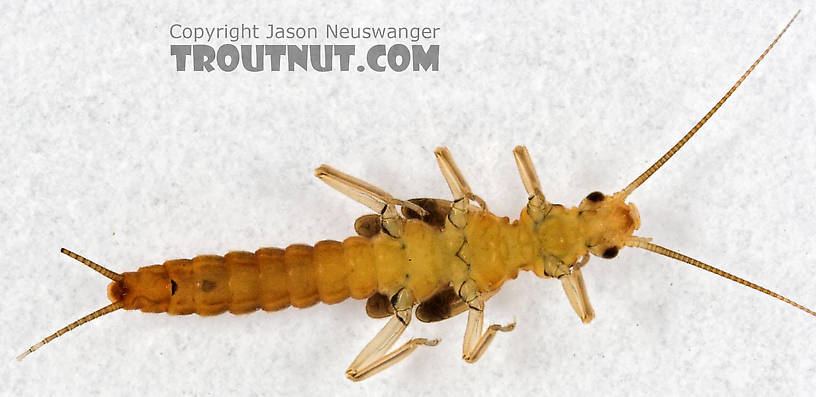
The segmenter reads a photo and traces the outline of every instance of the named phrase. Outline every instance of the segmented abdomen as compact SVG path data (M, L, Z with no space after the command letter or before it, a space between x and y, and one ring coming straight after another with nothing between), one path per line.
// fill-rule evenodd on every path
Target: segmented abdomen
M331 241L321 241L314 246L302 245L292 245L284 249L274 248L261 248L254 253L242 251L230 252L224 256L204 255L189 259L170 260L161 265L142 268L136 273L126 273L126 279L132 279L129 293L125 296L126 308L141 309L145 311L165 311L171 314L186 314L215 315L228 311L235 314L251 312L256 310L275 311L291 306L302 308L313 305L320 301L330 304L340 302L351 296L360 299L370 297L378 287L370 240L359 237L351 237L343 242ZM147 282L150 276L166 280L164 292L155 291L167 298L154 297L146 288L140 288L141 281Z

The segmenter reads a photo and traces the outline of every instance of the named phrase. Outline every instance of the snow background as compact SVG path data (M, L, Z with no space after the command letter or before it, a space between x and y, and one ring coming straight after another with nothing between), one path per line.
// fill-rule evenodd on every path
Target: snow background
M0 30L0 134L5 154L0 156L1 296L0 393L19 395L294 395L688 395L756 394L805 395L816 383L814 318L766 296L684 264L643 251L626 249L612 262L593 258L584 272L597 317L589 326L580 324L557 282L524 273L488 302L486 322L519 321L515 332L500 335L476 366L459 359L466 316L435 324L412 323L404 337L441 337L440 346L420 349L406 361L359 385L346 381L342 371L385 321L367 318L362 300L273 313L212 317L151 315L121 311L73 331L17 364L14 357L56 329L106 304L106 280L58 252L64 246L120 272L170 259L347 237L364 208L320 183L311 172L324 162L382 187L398 197L449 197L432 155L435 146L448 145L473 188L497 214L515 217L526 200L510 150L519 143L528 145L549 200L573 205L593 189L611 193L626 185L666 150L708 110L783 27L802 2L591 2L575 3L524 1L501 4L423 1L403 7L384 1L356 1L307 6L300 2L214 2L196 6L178 0L155 4L39 1L4 7ZM816 63L813 10L807 9L751 77L688 146L631 197L643 216L640 235L756 282L808 306L816 306L813 241L816 163ZM435 73L280 72L178 73L169 54L169 26L176 22L188 25L254 24L440 26L440 70ZM374 42L359 40L358 52Z

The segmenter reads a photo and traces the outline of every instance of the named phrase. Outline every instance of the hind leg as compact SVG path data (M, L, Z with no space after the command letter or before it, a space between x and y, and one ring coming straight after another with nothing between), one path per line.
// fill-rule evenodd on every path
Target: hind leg
M413 297L409 290L404 289L396 294L394 305L394 315L383 328L364 348L346 370L347 377L353 381L361 381L397 363L408 356L419 346L435 346L440 341L421 338L413 338L392 352L387 353L406 329L412 317Z
M415 204L397 199L381 189L369 183L339 171L327 165L322 165L315 170L315 175L325 183L342 193L375 211L380 217L382 229L393 237L399 237L402 233L402 221L396 209L397 205L405 206L419 213L426 213L423 209Z

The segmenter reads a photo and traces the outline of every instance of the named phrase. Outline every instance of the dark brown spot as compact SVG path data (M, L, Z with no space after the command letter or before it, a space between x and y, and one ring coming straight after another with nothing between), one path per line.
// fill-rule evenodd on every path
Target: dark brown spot
M207 292L211 291L216 288L216 282L211 280L206 280L206 279L202 281L201 285L201 289L203 292Z
M619 249L618 248L613 246L608 248L603 252L602 257L608 259L610 259L616 257L619 251Z
M439 199L423 198L417 198L408 200L412 203L417 205L428 212L426 215L422 216L410 208L403 206L402 208L402 212L405 217L409 219L418 219L428 224L436 227L440 229L444 228L446 216L450 211L452 203L449 201Z
M596 191L591 193L586 197L589 201L594 202L598 202L603 201L605 197L603 193Z
M360 236L370 238L374 236L380 232L381 228L381 220L379 215L373 214L365 215L358 218L355 222L354 226L355 230Z
M369 297L366 303L366 311L369 317L374 318L382 318L390 316L394 313L393 307L390 303L388 297L380 293L376 293L370 297Z
M176 282L174 281L176 280L171 280L171 297L173 294L174 296L176 292L178 287Z
M462 312L467 307L461 300L453 288L448 287L431 296L420 304L416 310L416 318L423 322L435 322L444 320Z

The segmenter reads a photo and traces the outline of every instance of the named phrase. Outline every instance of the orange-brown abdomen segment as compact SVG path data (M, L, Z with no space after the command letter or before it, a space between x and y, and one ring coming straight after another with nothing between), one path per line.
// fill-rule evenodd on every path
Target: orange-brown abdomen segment
M348 283L349 265L345 258L343 244L336 241L320 241L314 247L313 254L313 258L315 265L317 290L320 301L328 304L339 303L349 297L349 287Z
M269 311L279 310L289 306L289 294L287 284L288 278L286 268L284 261L284 250L277 248L261 248L255 252L259 267L259 294L255 301L262 310Z
M347 238L343 243L344 253L344 258L347 264L347 279L350 296L356 299L364 299L374 294L378 285L378 276L370 240L362 237L355 236Z
M204 315L215 315L225 312L229 307L232 298L232 294L229 282L232 264L225 262L224 257L212 255L204 255L193 258L192 262L194 278L193 298L197 314Z
M188 259L178 259L165 262L164 266L167 270L171 287L171 295L168 309L168 313L173 314L191 314L196 312L194 297L194 278L192 261Z
M285 249L283 258L288 278L287 283L290 302L294 307L303 308L311 306L318 302L319 297L316 282L316 267L312 257L313 249L311 246L296 244L298 245L291 245Z
M233 251L224 256L224 260L230 267L229 287L232 293L229 307L229 311L234 314L239 314L252 312L258 309L258 296L260 296L260 283L258 259L256 255L250 252L240 251Z

